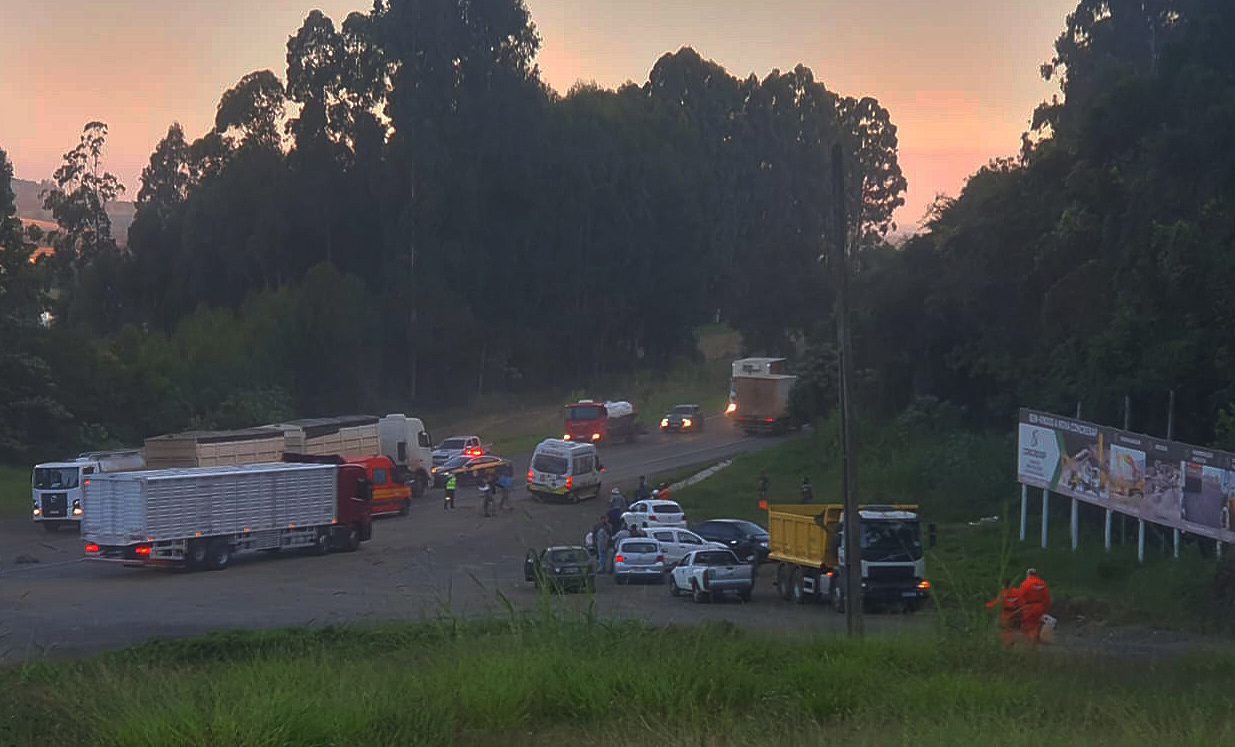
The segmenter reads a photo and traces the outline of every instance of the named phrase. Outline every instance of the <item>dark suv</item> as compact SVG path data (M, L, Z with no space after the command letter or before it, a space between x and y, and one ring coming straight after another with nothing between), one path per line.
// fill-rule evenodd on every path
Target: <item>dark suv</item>
M701 431L704 427L704 415L703 410L699 405L687 404L681 404L673 407L661 420L660 427L662 431Z
M742 560L749 561L753 556L757 556L760 563L766 562L769 551L768 544L769 536L767 530L750 521L735 519L716 519L702 522L691 529L706 540L721 543L727 546Z

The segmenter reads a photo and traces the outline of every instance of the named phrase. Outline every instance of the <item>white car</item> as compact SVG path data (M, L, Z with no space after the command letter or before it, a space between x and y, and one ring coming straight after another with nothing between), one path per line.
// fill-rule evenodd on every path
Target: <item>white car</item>
M726 592L736 593L743 602L751 601L753 586L753 576L751 566L738 560L735 554L727 549L694 551L685 556L671 571L669 582L670 594L675 597L685 593L691 594L695 602L720 600Z
M686 516L679 504L673 501L656 499L640 500L633 504L629 508L621 517L622 525L648 529L662 527L683 527L687 526Z
M715 549L728 549L724 544L706 540L690 530L678 528L661 528L647 530L647 536L659 544L664 554L666 567L670 567L678 562L686 555L694 550Z
M479 436L471 435L469 436L455 436L445 439L433 449L431 456L433 466L440 466L450 459L460 455L472 457L485 454L485 448Z
M613 567L615 582L622 585L632 579L639 578L649 579L663 584L666 558L661 547L654 539L637 537L620 540L615 551Z

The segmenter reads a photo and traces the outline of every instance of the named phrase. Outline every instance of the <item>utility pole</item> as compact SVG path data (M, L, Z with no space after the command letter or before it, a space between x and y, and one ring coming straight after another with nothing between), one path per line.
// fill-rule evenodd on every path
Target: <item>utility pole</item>
M841 450L845 567L845 606L847 629L851 637L862 637L863 631L861 578L862 572L860 541L861 536L857 492L857 475L855 451L851 436L851 386L853 379L853 367L849 323L848 292L848 232L845 199L845 176L841 144L837 143L832 147L834 215L833 229L834 247L833 263L836 290L835 307L839 353L839 407L841 424L840 443Z

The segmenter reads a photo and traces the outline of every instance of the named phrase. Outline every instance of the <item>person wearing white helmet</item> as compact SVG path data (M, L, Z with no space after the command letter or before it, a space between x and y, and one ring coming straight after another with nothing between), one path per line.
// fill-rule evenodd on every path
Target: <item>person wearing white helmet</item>
M625 498L619 489L615 487L610 491L610 509L618 509L625 510L627 506Z

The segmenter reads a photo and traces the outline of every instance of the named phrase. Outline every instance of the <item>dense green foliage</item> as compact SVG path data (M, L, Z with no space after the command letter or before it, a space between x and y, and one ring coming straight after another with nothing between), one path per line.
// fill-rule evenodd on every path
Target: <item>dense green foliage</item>
M1218 744L1231 742L1230 654L1161 662L1006 652L981 639L908 638L896 640L776 637L714 626L679 629L567 621L545 616L498 621L218 634L197 640L153 644L76 663L34 664L0 673L0 740L7 744L190 745L374 744L451 745L627 744L652 739L675 744L741 745L890 744Z
M925 233L896 251L872 255L860 283L856 358L892 411L923 394L960 404L987 423L1008 424L1021 404L1071 413L1080 401L1085 417L1119 425L1124 394L1132 396L1132 428L1164 435L1169 390L1177 390L1176 437L1198 443L1232 439L1231 417L1217 418L1235 399L1235 51L1235 5L1226 0L1081 0L1043 73L1061 79L1064 97L1041 107L1018 159L996 161L972 177L960 197L936 203Z
M35 311L50 307L57 320L50 330L31 329L30 381L44 375L57 388L58 424L92 423L93 429L18 427L23 436L0 448L0 458L28 457L43 445L131 439L189 424L223 425L243 414L290 409L307 414L459 401L488 391L585 387L615 373L661 369L693 349L692 330L719 314L757 348L779 352L818 325L826 287L817 260L832 217L831 149L839 142L850 166L848 231L864 246L882 241L906 185L897 163L897 136L889 115L873 98L845 98L826 89L805 67L740 80L687 47L658 59L645 83L608 90L581 84L561 96L542 84L535 62L540 40L522 0L383 0L340 24L314 10L288 42L286 75L255 70L221 95L213 130L192 140L174 123L144 169L126 251L116 249L102 208L121 188L100 166L106 126L90 123L45 202L61 223L54 257L37 267ZM84 368L107 385L91 385L90 403L67 368Z

